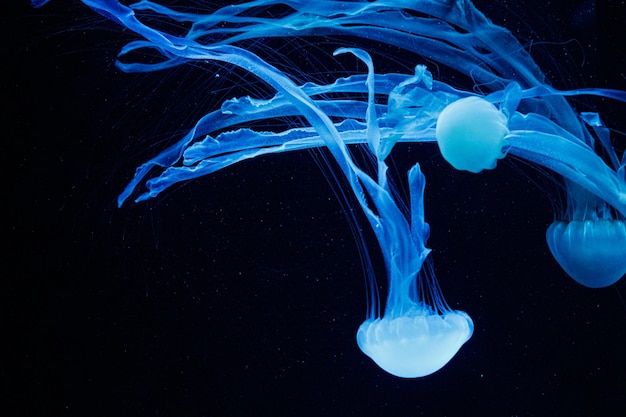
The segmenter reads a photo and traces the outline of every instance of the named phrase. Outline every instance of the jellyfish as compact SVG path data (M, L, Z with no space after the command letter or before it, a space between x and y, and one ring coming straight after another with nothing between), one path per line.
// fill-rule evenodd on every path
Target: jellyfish
M442 156L456 169L477 173L485 169L492 169L496 167L497 161L505 156L503 149L505 137L509 133L506 121L506 117L490 102L482 98L473 96L455 101L446 107L440 114L437 122L436 131L437 142Z
M494 169L498 161L510 152L534 161L564 175L567 194L567 207L564 213L547 228L546 237L549 249L563 270L578 283L591 288L611 286L626 274L626 228L624 220L626 213L626 155L620 163L615 150L610 143L609 133L597 113L582 113L580 119L594 129L606 154L613 165L612 170L594 150L594 141L588 130L582 130L583 138L579 139L547 120L534 115L513 114L510 120L495 106L482 98L470 97L453 102L442 111L437 123L436 136L442 155L455 168L476 173L486 169ZM508 94L525 96L518 86L511 85ZM570 95L581 93L594 94L601 91L569 91ZM532 115L534 132L525 129L529 126L528 120ZM616 99L624 101L624 93L615 92ZM569 155L575 163L567 161Z
M600 288L612 285L626 274L626 226L623 209L616 214L609 204L572 181L566 181L567 192L567 205L561 219L555 220L546 231L546 237L549 249L559 264L576 282L591 288ZM622 157L621 163L610 141L609 132L597 113L583 113L581 116L585 123L593 129L617 174L617 185L621 184L622 200L626 197L623 185L626 179L626 152ZM620 204L614 208L624 208Z
M452 310L446 303L434 274L430 251L425 245L429 235L429 225L424 220L424 207L423 202L425 179L417 163L409 172L411 207L411 217L410 234L412 241L393 241L401 236L390 235L380 242L386 257L391 255L395 258L387 262L397 267L389 271L389 288L384 315L378 318L373 310L359 328L357 334L357 342L361 350L383 369L393 375L406 378L424 377L438 371L450 361L465 342L469 340L473 332L473 321L467 313L457 310ZM403 248L395 253L389 253L385 248L392 248L399 244L408 245L408 249ZM408 274L397 270L405 263L409 270Z
M547 228L546 237L549 249L561 267L577 282L587 287L594 288L600 288L612 285L626 274L626 222L622 219L613 215L609 206L603 201L574 184L570 184L568 196L570 196L565 220L556 220Z
M189 63L219 62L232 64L256 76L275 90L274 95L260 97L244 96L224 101L220 107L202 116L180 140L139 167L117 200L121 207L131 196L137 202L152 198L174 184L207 175L234 164L262 155L322 147L329 151L370 224L379 243L387 273L387 298L383 310L377 298L377 284L370 278L367 318L357 331L357 342L362 351L384 370L399 377L422 377L437 371L450 361L473 334L473 322L467 313L449 308L435 277L431 251L425 246L431 230L424 216L425 178L417 161L407 175L411 198L407 209L389 178L387 162L397 142L437 143L444 158L457 168L475 172L493 168L509 154L546 168L562 178L569 203L565 224L548 228L548 242L556 259L574 278L591 287L597 253L609 259L611 278L601 279L603 286L623 273L623 219L626 213L625 157L618 159L602 123L589 114L577 114L567 100L570 96L595 95L626 102L625 92L606 89L584 89L561 91L552 88L535 62L509 31L492 23L467 0L395 0L353 1L259 0L223 7L208 13L170 8L148 0L125 6L114 0L83 0L84 4L139 36L121 49L117 67L126 72L162 71ZM364 40L361 48L340 48L335 51L336 60L352 56L367 67L367 74L356 73L327 82L295 82L297 68L281 69L276 53L263 57L251 49L269 39L328 35ZM427 59L415 63L413 73L376 73L372 56L365 49L371 41L381 42ZM435 79L424 62L433 62L451 68L474 82L473 89L450 85ZM354 145L364 149L371 163L361 167L351 155ZM267 119L283 127L267 131L252 127ZM162 60L139 60L143 51L154 51ZM597 153L594 134L608 155L608 161ZM585 249L568 242L583 240ZM46 0L32 0L34 6L42 6Z

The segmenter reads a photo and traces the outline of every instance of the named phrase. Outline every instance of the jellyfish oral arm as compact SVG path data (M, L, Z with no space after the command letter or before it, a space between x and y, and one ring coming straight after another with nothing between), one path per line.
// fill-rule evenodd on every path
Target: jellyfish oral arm
M31 6L35 8L37 8L41 7L50 1L51 0L31 0Z
M357 333L357 342L361 350L380 367L390 374L405 378L414 378L427 376L439 370L449 362L473 333L473 320L464 312L451 310L443 298L433 273L432 266L427 259L431 251L425 245L430 233L428 224L424 221L424 210L423 199L425 184L425 178L417 163L409 172L409 180L411 195L411 232L412 242L401 248L396 257L396 262L412 264L416 255L420 258L419 269L410 275L399 274L396 270L389 271L387 302L384 317L370 317L362 323ZM378 239L384 254L393 246L393 240L404 235L404 231L401 236L387 236L391 241ZM417 287L425 288L426 294L417 292Z
M626 156L618 158L603 124L588 114L581 118L595 131L607 155L604 159L596 154L592 136L564 97L579 94L594 94L626 101L626 93L599 89L559 92L546 85L544 74L510 32L493 24L467 0L390 0L356 1L257 0L222 7L206 15L182 12L178 4L170 8L145 0L126 6L115 0L82 0L94 10L141 37L122 48L117 65L123 72L159 71L189 62L201 64L212 61L232 64L261 79L276 90L275 96L265 101L248 97L226 101L221 108L204 116L180 141L138 168L117 202L121 206L155 166L163 172L145 183L148 190L136 200L149 199L176 182L198 177L259 155L323 146L329 149L376 234L387 270L388 294L382 318L377 304L357 332L357 345L383 369L402 378L427 376L448 363L473 333L473 322L466 313L449 309L433 273L431 252L426 246L430 230L424 216L425 178L417 163L409 172L410 219L389 178L385 160L399 141L430 142L436 140L445 159L455 168L475 172L493 168L508 153L551 169L566 179L565 187L575 207L571 212L591 214L556 222L547 230L549 248L566 271L585 286L596 287L609 285L626 272L626 228L623 221L598 215L603 210L626 218ZM416 65L415 75L376 74L370 54L355 48L339 48L334 55L350 53L366 64L367 74L344 78L327 85L297 84L274 63L275 53L265 60L240 45L262 44L264 39L329 34L383 42L449 67L475 81L475 90L461 91L434 80L424 66ZM247 126L250 122L286 117L288 127L282 132L258 132ZM349 144L364 143L370 167L352 158ZM162 61L133 62L146 49L161 55ZM180 23L172 34L160 29ZM376 104L377 96L387 96L386 104ZM36 8L49 0L30 0ZM523 116L517 106L528 99L520 108L531 110ZM376 293L378 287L372 280L370 294ZM275 5L285 12L272 15ZM604 268L598 279L598 261ZM298 116L296 126L288 119ZM367 100L354 99L367 93Z
M534 131L520 130L511 132L507 137L507 142L510 147L507 152L546 167L581 186L610 204L624 216L626 216L626 183L615 171L608 167L600 157L588 147L579 145L560 136Z

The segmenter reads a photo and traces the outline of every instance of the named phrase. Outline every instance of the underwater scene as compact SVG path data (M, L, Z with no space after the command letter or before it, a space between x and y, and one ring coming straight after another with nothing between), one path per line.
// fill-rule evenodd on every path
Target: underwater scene
M21 372L6 375L14 390L6 403L8 415L123 415L224 416L248 415L471 416L620 416L626 411L626 121L626 6L621 1L501 2L458 0L297 0L203 1L33 0L3 17L2 29L9 44L4 83L9 169L5 302L11 357Z

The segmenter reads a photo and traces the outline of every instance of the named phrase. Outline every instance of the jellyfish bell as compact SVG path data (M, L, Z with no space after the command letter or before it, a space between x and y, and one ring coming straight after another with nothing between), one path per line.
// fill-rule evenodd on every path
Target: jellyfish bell
M580 284L590 288L598 288L610 286L616 282L626 274L626 223L624 215L621 211L616 209L603 200L572 181L565 181L567 204L562 212L546 231L546 241L553 256L568 275Z
M447 364L473 333L473 323L469 315L461 311L450 311L440 314L433 312L428 306L421 309L400 317L369 319L362 323L357 332L357 343L362 352L371 358L380 368L393 375L404 378L414 378L427 376L437 371Z
M443 109L439 116L436 127L436 138L442 156L456 169L477 173L485 169L492 169L496 167L497 161L505 156L502 150L505 143L505 137L509 132L507 125L507 118L491 103L481 97L471 96L453 102Z
M425 180L417 164L409 171L410 213L389 178L385 161L397 141L432 142L435 119L435 136L443 156L454 168L475 172L494 168L506 152L547 168L585 187L626 217L623 165L613 170L578 136L580 120L561 94L544 84L545 77L521 44L505 29L494 25L468 1L459 1L456 8L440 0L412 2L317 2L290 1L288 6L276 0L251 1L220 8L209 14L187 13L144 0L127 6L116 0L81 0L88 6L140 36L123 47L116 65L125 72L151 72L190 63L226 63L253 74L276 90L275 97L249 97L230 100L204 116L176 143L139 167L118 200L120 206L142 183L147 188L135 201L151 199L173 184L207 175L240 161L266 154L327 146L378 238L389 275L388 300L384 317L378 317L378 285L369 280L370 315L356 333L360 349L386 371L403 378L430 375L445 365L473 333L473 323L467 314L447 307L433 274L417 275L429 251L425 246L430 231L424 217L423 200ZM295 77L280 70L283 55L278 48L266 60L241 45L256 43L263 52L270 46L263 39L308 36L342 36L389 44L465 74L481 85L508 85L500 96L500 110L483 98L433 79L422 65L413 78L393 73L375 74L371 57L355 48L347 49L367 65L368 75L351 75L322 86L311 82L302 72L303 84L296 84ZM570 216L569 223L557 224L549 233L556 258L589 285L600 262L612 268L605 276L615 276L626 258L623 221L578 226ZM370 144L365 170L353 160L347 144ZM523 90L513 80L528 88L524 97L532 98L529 114L515 113ZM626 102L626 93L592 88L592 93ZM609 139L598 135L612 161L618 161ZM598 132L605 128L588 116L584 120ZM257 90L247 77L241 77L244 89ZM387 108L377 102L376 96L389 96ZM536 105L532 104L543 94L551 97ZM287 12L273 16L276 4ZM35 7L48 0L30 0ZM153 52L164 58L154 60ZM359 99L367 91L367 101Z
M546 233L547 242L551 252L562 268L577 282L587 287L598 288L610 286L626 275L626 224L623 220L607 219L589 220L557 221L549 226Z
M446 365L472 335L474 326L470 316L464 312L452 310L447 303L435 275L431 250L425 246L431 229L425 219L424 194L426 181L418 163L409 170L410 210L410 223L402 220L402 214L394 215L396 205L378 205L387 219L394 219L393 226L379 241L388 269L388 286L387 297L383 317L379 316L379 301L377 297L372 299L373 307L357 332L357 343L362 352L368 356L383 370L398 377L409 378L423 377L432 374ZM369 294L377 292L375 280L369 280Z

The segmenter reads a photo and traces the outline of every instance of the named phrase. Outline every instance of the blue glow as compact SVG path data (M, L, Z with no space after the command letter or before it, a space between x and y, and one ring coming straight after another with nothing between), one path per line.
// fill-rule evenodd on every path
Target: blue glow
M551 251L564 270L582 284L591 287L611 285L626 273L626 155L619 157L611 144L609 132L596 113L576 114L566 97L591 94L626 102L626 92L603 89L558 91L549 86L542 71L508 30L494 25L467 0L449 1L438 0L316 1L303 0L283 1L260 0L224 7L206 15L175 10L144 0L127 7L113 0L82 0L87 5L140 37L123 48L117 66L128 73L163 70L191 62L226 62L250 72L277 90L273 97L240 97L225 101L220 108L202 117L180 141L139 167L118 201L119 206L137 192L136 202L152 198L175 183L207 175L235 163L262 155L324 146L328 148L350 186L378 239L388 273L388 293L383 316L379 312L376 282L370 281L369 315L356 334L359 347L386 371L401 377L421 377L432 373L444 366L473 334L473 322L465 312L452 310L444 300L434 275L423 206L425 179L417 163L409 172L410 214L406 215L388 178L386 159L397 142L438 142L443 156L456 168L475 172L495 168L498 160L510 154L547 168L562 177L568 203L566 212L548 229L547 238ZM326 35L343 36L389 44L451 68L475 81L471 91L437 81L425 66L416 61L414 74L376 73L375 63L364 48L339 48L334 54L341 60L353 59L366 65L367 74L355 74L326 84L298 83L270 62L241 47L248 40ZM253 122L286 118L300 115L306 122L285 124L285 129L268 132L252 129ZM358 166L348 145L365 144L373 166ZM128 58L144 51L156 52L163 60L141 62ZM282 7L283 14L262 14L270 6ZM177 22L176 34L163 31ZM39 7L46 1L33 1Z
M473 96L455 101L446 107L440 114L437 122L436 135L439 148L443 157L453 166L457 169L477 173L485 169L492 169L496 167L497 160L504 157L503 148L505 144L505 136L509 133L506 117L491 103L482 98Z
M32 7L38 8L44 5L50 1L48 0L31 0L31 3Z

